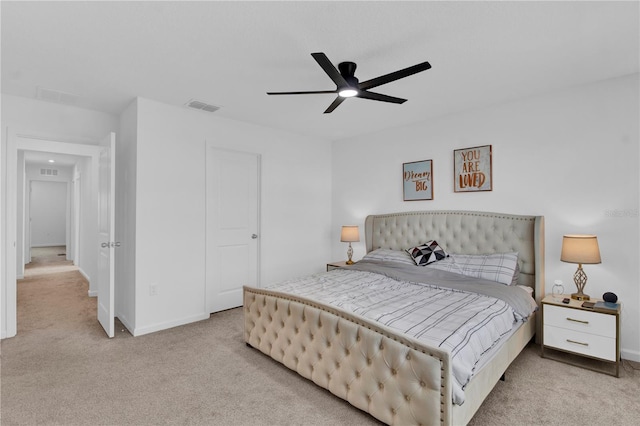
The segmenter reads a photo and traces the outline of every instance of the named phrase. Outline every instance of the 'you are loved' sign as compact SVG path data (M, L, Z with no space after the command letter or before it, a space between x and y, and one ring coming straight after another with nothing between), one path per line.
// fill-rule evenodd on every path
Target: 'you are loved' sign
M492 191L492 145L481 146L454 150L454 188L455 192Z

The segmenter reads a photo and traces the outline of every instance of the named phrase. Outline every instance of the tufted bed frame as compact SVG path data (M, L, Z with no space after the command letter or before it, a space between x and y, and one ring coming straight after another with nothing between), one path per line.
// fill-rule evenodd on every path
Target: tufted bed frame
M460 425L468 423L510 364L531 339L539 327L537 315L518 328L465 387L465 402L461 405L452 404L451 365L448 352L424 344L412 338L348 312L303 298L258 288L244 287L245 341L299 374L387 424L403 424ZM475 254L519 252L520 284L533 287L537 304L544 295L544 218L540 216L527 216L465 211L424 211L367 216L365 223L366 252L381 248L402 250L434 238L451 253Z

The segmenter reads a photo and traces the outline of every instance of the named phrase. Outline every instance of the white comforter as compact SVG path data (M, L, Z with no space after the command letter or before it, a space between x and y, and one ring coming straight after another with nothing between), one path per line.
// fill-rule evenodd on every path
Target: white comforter
M517 320L513 309L505 302L492 297L465 291L443 288L429 284L398 281L387 276L372 272L343 269L337 269L327 273L317 274L272 285L269 289L301 296L344 309L383 324L415 338L430 346L443 348L451 353L453 376L453 400L457 405L464 402L464 388L474 374L475 367L483 354L493 347L502 337L510 332Z

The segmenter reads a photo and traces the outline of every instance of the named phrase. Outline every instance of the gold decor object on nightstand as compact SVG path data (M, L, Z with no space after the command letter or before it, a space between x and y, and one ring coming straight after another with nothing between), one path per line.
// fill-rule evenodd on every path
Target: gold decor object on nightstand
M585 301L590 300L590 296L583 292L587 282L587 277L582 267L582 264L597 264L601 263L601 259L596 235L564 235L563 238L561 254L561 261L571 263L576 263L579 265L574 277L574 281L578 291L575 293L571 294L571 298L576 300Z
M348 259L346 262L347 265L350 265L354 263L352 260L353 250L350 242L360 242L359 235L359 226L342 226L341 235L341 242L349 242L348 252L347 250Z

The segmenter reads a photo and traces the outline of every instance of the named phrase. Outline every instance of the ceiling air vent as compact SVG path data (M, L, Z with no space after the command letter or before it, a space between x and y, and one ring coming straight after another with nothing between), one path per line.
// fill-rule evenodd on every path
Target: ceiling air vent
M188 107L204 111L210 112L214 112L220 109L220 107L200 101L193 99L188 102L185 105Z
M72 105L77 103L78 97L77 95L69 93L51 89L41 87L37 87L37 91L36 98L46 101L58 103Z
M56 169L51 169L41 168L40 170L40 174L44 176L57 176L58 174L58 170Z

